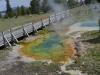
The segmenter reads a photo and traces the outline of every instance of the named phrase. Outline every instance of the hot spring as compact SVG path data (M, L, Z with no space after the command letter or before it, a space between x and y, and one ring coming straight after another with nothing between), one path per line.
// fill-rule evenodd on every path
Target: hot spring
M30 42L22 42L20 43L24 46L21 50L22 54L35 59L40 60L52 60L54 62L64 62L68 61L68 57L69 58L73 55L74 51L70 48L72 47L67 44L66 43L67 40L69 40L68 37L57 35L59 34L53 33L48 33L46 34L41 35L43 36L43 37L35 39L34 41Z
M74 54L74 50L72 50L72 48L70 44L68 44L68 41L72 40L70 38L66 36L62 36L55 32L50 33L42 34L43 37L37 38L34 40L30 42L21 42L21 43L23 46L22 50L21 48L21 53L26 56L29 57L33 58L37 60L52 60L54 62L67 62L69 58L72 58L70 57ZM74 32L75 28L78 32L79 31L83 29L87 29L85 28L89 29L90 28L91 30L91 26L93 28L98 28L98 22L96 21L87 21L85 22L77 23L71 26L71 27Z

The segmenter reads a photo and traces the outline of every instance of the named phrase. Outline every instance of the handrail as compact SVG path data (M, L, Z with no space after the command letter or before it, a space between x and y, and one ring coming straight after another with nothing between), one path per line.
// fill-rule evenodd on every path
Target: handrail
M59 21L63 19L70 17L68 16L72 16L72 14L70 12L70 10L65 11L61 12L48 16L50 17L42 20L41 18L41 21L35 23L31 22L23 25L22 26L18 26L5 31L1 33L0 34L0 47L4 45L8 45L11 46L10 43L12 40L13 42L15 38L16 43L17 42L19 41L16 41L19 37L26 36L30 36L28 34L32 32L35 32L36 31L37 33L38 29L48 26L46 25L48 25L52 24L57 21ZM98 9L99 9L100 6L97 6L93 7L85 9L79 10L82 11L87 12L91 10Z

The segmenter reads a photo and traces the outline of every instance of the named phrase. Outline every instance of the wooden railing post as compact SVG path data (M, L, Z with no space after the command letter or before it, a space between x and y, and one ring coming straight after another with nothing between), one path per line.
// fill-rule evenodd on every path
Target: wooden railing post
M42 18L41 20L42 28L44 28L45 27L46 29L46 25L44 25Z
M65 18L67 18L66 14L66 10L64 13L65 14Z
M55 15L55 22L58 21L59 21L56 14Z
M41 18L41 22L42 26L40 27L44 28L44 25L42 20Z
M61 19L62 21L62 13L60 13L61 17L60 21Z
M35 27L33 21L32 23L33 33L36 33L34 32L38 33L37 29Z
M14 42L14 41L18 42L18 41L15 35L13 34L12 29L10 29L11 37L11 41Z
M49 16L49 25L51 25L51 21Z
M55 23L57 20L56 14L55 13Z
M4 45L6 45L5 36L4 38L4 33L2 32L3 41Z
M53 26L53 23L51 19L51 17L49 17L49 24L52 24Z
M33 25L35 24L32 22L33 34L35 31L35 29Z
M11 45L7 39L4 35L3 31L2 34L4 46L6 46L8 44L10 47ZM7 43L7 44L6 45L6 43Z
M29 38L29 36L23 25L22 26L23 30L23 34L24 36L28 36Z

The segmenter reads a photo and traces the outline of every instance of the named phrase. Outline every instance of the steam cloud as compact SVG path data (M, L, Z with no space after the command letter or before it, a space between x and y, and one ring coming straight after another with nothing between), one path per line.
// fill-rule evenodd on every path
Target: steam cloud
M53 11L58 12L64 11L65 9L66 8L62 5L57 3L56 4L54 0L48 0L48 4L49 4ZM66 2L67 2L67 1L66 0ZM67 7L67 6L66 5L66 7Z

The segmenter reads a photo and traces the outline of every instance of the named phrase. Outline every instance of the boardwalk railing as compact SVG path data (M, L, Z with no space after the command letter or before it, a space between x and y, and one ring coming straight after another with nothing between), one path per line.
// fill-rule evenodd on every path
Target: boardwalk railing
M0 48L2 46L6 46L7 45L11 46L10 42L18 42L18 40L17 39L23 36L29 36L29 33L36 32L38 32L38 29L46 27L49 25L54 23L54 22L62 20L69 17L70 15L71 17L71 14L69 10L62 12L52 15L49 16L49 18L43 19L41 19L41 21L34 23L33 22L20 26L18 26L14 28L12 28L8 30L1 33L0 34Z
M50 14L49 18L44 19L40 19L42 20L36 23L33 23L33 22L20 26L18 26L14 28L12 28L8 30L1 33L0 34L0 47L4 45L6 46L7 45L11 46L10 42L18 42L18 40L17 39L23 36L29 36L29 33L34 32L38 32L38 29L46 27L49 25L61 20L62 20L71 16L71 14L69 10L65 11L51 15ZM100 5L96 5L98 6L88 7L90 8L80 10L80 12L87 13L90 11L94 10L95 11L100 11Z

